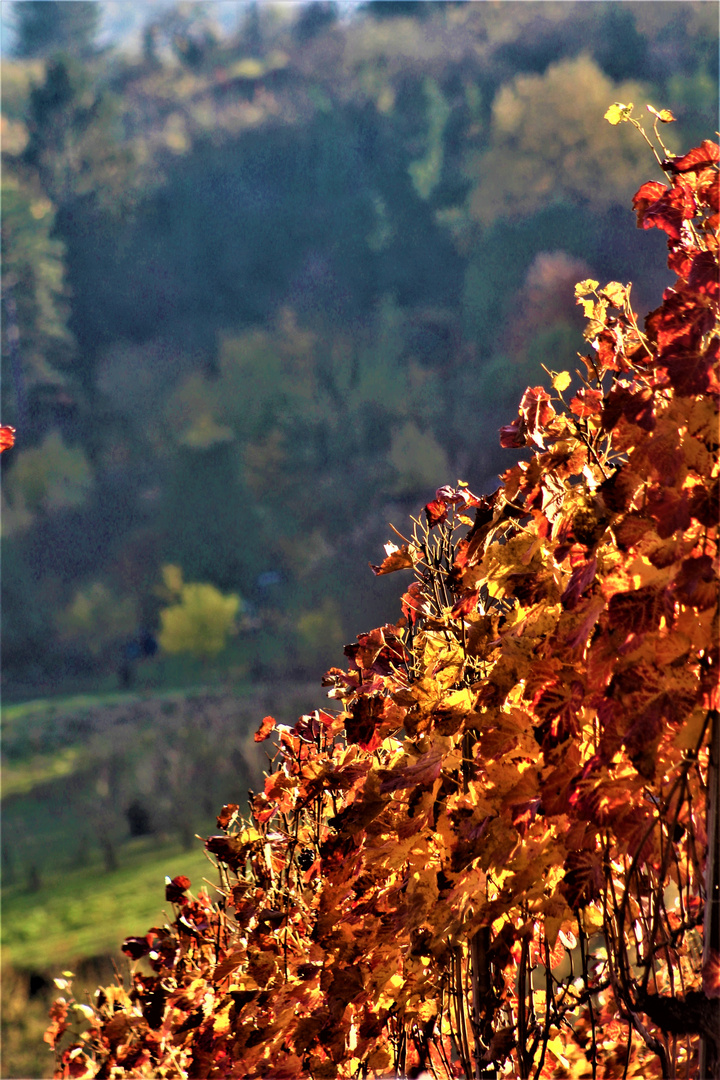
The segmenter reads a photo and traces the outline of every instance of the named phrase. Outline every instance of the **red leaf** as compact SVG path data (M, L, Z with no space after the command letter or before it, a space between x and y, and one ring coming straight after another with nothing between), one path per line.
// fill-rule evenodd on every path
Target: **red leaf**
M447 510L447 505L444 500L436 499L429 502L425 507L425 512L427 516L428 522L431 528L438 524L443 524L446 520L448 515Z
M670 253L668 257L668 266L680 279L687 280L691 268L693 251L689 252L683 248L674 248Z
M384 794L421 785L430 787L439 776L442 766L442 754L439 749L435 748L421 757L413 764L387 771L380 785L380 792Z
M602 852L581 850L569 852L565 864L565 876L559 888L573 911L600 897L603 881Z
M683 220L693 218L697 212L692 192L683 182L678 182L671 188L664 188L654 182L642 186L633 198L633 206L636 210L638 227L645 229L656 227L666 232L671 239L679 240L681 236L681 228Z
M520 404L520 412L526 422L527 428L531 435L545 428L556 414L549 394L543 387L535 387L526 389Z
M715 338L704 353L689 353L682 351L676 355L667 354L662 357L661 364L667 373L667 378L679 396L697 396L707 394L712 389L713 369L717 360L718 346L720 346L720 339Z
M647 512L657 521L656 530L660 538L667 539L678 529L685 530L690 524L690 509L686 490L679 495L670 488L662 487L653 487L648 491L646 506Z
M479 596L479 589L465 591L460 599L455 604L452 609L451 614L451 618L460 618L461 616L469 614L476 610Z
M0 426L0 453L14 445L15 441L15 429L10 426Z
M191 883L190 879L185 876L181 875L174 878L166 884L165 897L167 901L181 904L187 902L188 898L185 894L190 887Z
M48 1029L44 1034L44 1041L48 1043L53 1050L56 1044L69 1026L66 1020L68 1014L69 1008L65 1000L61 999L52 1003L49 1010L49 1014L51 1023Z
M644 183L633 197L632 204L637 213L637 221L638 227L642 227L642 217L649 206L657 202L665 192L669 190L664 184L658 181L652 181Z
M415 624L418 618L422 615L424 602L423 598L422 587L419 582L413 582L408 588L401 598L401 608L404 616L409 620L411 624Z
M132 936L125 939L121 947L121 951L134 960L140 959L141 957L145 956L151 951L150 934L143 937Z
M375 750L389 733L400 725L397 716L393 714L388 715L386 708L386 699L375 697L362 697L351 706L351 710L345 720L345 728L348 743L357 743L360 748L368 752Z
M219 860L229 866L231 869L236 870L245 859L245 854L243 848L243 844L236 838L219 835L208 837L205 842L205 846L208 851L217 856Z
M254 736L254 742L262 742L268 738L276 726L276 720L271 716L266 716L263 719L260 727Z
M533 701L534 713L544 721L535 729L535 737L544 749L550 749L578 732L577 714L584 698L584 688L580 681L574 680L569 684L556 679L535 694Z
M584 418L593 415L598 415L602 409L603 397L602 391L591 388L583 388L570 400L570 411L579 417Z
M484 505L488 501L486 497L479 498L471 493L468 489L463 487L457 488L453 488L448 485L444 485L436 490L436 499L447 503L454 506L460 506L467 508Z
M645 323L648 335L655 340L660 354L677 352L679 346L694 352L699 348L703 336L714 327L714 315L712 309L697 299L697 295L689 292L681 287L676 291L668 289L664 295L663 304L647 316Z
M541 437L546 427L556 415L548 392L542 387L526 388L519 406L519 416L511 424L503 426L500 430L500 445L505 448L519 448L526 445L530 439L541 449L543 445Z
M595 556L575 569L560 599L565 606L567 610L573 610L577 605L583 593L594 580L597 569L597 560Z
M715 477L712 481L708 481L706 484L696 485L692 490L689 509L691 516L707 527L713 527L720 519L720 477Z
M688 286L701 294L714 298L718 295L719 288L718 281L718 262L714 253L710 251L701 252L693 259L688 280Z
M720 159L720 147L715 143L709 140L704 140L700 146L694 148L682 157L664 162L664 166L676 173L691 171L697 172L709 165L717 163Z
M674 595L683 603L701 610L709 609L717 601L718 583L712 560L709 555L688 558L684 561L673 583Z
M501 426L500 433L500 445L504 448L520 448L526 445L525 430L525 425L523 417L519 417L509 425Z
M653 586L648 586L631 592L616 593L610 600L608 610L611 628L623 631L626 636L631 634L640 635L657 628L662 617L672 614L672 605L662 591Z
M621 415L629 422L635 424L646 431L651 431L655 427L654 404L654 399L651 391L637 386L628 386L616 383L609 392L603 406L602 415L602 426L605 431L609 431L616 427Z

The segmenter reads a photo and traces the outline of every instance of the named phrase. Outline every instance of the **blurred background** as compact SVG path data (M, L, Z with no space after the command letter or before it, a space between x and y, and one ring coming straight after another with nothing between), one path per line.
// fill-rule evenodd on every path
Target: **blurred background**
M662 130L670 149L687 149L717 129L718 6L705 2L423 2L199 3L24 1L2 3L2 422L17 427L17 446L2 456L3 935L4 1077L40 1077L53 1071L41 1036L52 976L71 966L92 986L123 938L162 919L162 874L188 873L196 887L211 869L193 835L209 831L223 801L242 802L260 767L251 736L265 711L285 722L324 702L319 680L357 633L399 616L397 582L370 574L394 523L401 531L440 484L465 480L477 494L493 489L513 458L498 446L498 428L513 418L521 392L545 379L541 366L573 370L583 342L572 286L583 277L631 282L637 311L656 307L667 278L664 235L637 232L629 200L642 181L661 176L637 131L601 119L613 100L671 108L679 122Z

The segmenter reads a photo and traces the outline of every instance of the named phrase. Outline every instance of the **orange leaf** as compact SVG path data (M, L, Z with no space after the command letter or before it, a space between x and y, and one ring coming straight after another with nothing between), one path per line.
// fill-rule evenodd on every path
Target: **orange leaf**
M267 716L263 718L260 728L255 734L254 739L255 742L260 742L266 740L270 735L276 726L276 722L274 718L270 716Z

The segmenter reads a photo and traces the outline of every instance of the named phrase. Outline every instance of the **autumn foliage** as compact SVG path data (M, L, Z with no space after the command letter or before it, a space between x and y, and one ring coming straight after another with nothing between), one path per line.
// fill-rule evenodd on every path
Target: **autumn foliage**
M682 157L658 156L666 178L644 184L633 199L639 227L665 231L674 283L642 324L633 308L630 285L583 280L575 292L587 318L587 349L576 376L548 371L551 386L527 389L516 418L501 429L501 445L527 451L493 494L477 497L464 485L440 488L409 535L390 545L375 574L410 570L397 623L366 632L346 648L347 670L332 668L323 680L337 709L302 716L292 729L265 718L255 738L272 748L273 762L263 791L251 797L252 821L242 821L238 806L224 806L206 846L220 872L214 895L178 876L166 886L173 921L123 943L133 968L129 982L98 990L91 1007L56 1001L47 1040L58 1049L57 1077L464 1077L704 1077L720 1075L720 912L717 863L718 707L718 271L717 248L719 147L708 140Z

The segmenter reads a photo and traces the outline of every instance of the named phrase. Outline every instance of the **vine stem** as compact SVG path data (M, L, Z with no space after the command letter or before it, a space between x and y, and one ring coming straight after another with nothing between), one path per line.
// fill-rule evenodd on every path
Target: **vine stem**
M720 955L720 851L720 712L713 710L711 716L710 750L707 785L707 857L705 874L706 888L704 923L703 966L706 971L712 959ZM714 1041L705 1032L701 1035L699 1053L699 1076L706 1080L720 1080L720 1031L716 1031Z

